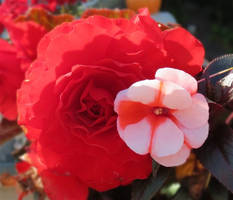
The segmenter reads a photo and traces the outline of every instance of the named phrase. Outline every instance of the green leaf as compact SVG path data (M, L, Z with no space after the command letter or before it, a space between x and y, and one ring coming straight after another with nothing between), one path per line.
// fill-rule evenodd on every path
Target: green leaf
M156 177L153 177L153 176L146 180L140 181L139 180L134 182L133 184L132 191L132 195L131 200L151 200L156 194L160 189L166 181L169 176L169 172L171 171L171 168L160 167Z
M166 196L166 197L170 199L171 197L175 196L180 189L181 188L181 184L178 182L173 182L165 186L161 189L160 194L162 194Z

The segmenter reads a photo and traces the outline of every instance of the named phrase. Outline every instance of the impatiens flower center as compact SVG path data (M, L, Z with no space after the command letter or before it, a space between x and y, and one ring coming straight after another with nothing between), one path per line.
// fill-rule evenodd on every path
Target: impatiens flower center
M153 109L153 113L158 116L163 115L168 115L169 114L169 110L167 108L161 107L154 107Z

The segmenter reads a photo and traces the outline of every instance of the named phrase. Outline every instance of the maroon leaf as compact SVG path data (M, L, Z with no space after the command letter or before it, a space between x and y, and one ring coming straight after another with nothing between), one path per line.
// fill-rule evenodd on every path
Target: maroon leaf
M203 94L210 99L222 105L232 109L233 107L232 103L233 95L233 81L232 77L233 67L233 54L229 54L222 56L218 57L209 63L209 64L204 71L202 77L202 79L198 81L199 85L199 92Z

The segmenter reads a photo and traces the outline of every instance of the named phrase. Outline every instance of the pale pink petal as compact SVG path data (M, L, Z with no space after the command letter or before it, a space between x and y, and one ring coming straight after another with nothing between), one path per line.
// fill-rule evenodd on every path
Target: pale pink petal
M180 123L187 128L191 128L189 129L201 127L207 123L209 116L209 107L207 102L205 98L202 94L196 93L198 94L193 95L192 98L192 104L189 108L182 110L178 110L174 112L173 113L173 114L177 120L178 118L179 123Z
M156 128L152 139L151 154L158 156L156 157L161 157L171 155L177 153L181 148L184 142L184 136L182 132L176 125L173 121L168 118L166 118L166 119L163 123L159 124Z
M118 93L114 101L114 111L117 112L118 112L118 107L120 102L123 101L128 101L129 99L126 94L127 94L128 89L124 89L126 90L123 90L119 92Z
M185 137L185 141L193 148L197 148L201 147L204 143L208 136L209 130L209 125L207 122L204 126L194 129L189 129L182 127L179 128L183 131Z
M161 157L157 157L156 155L152 154L151 155L154 160L160 164L166 167L171 167L178 166L184 164L188 157L189 157L190 153L190 148L186 145L184 144L180 150L180 151L175 154L169 156Z
M159 69L158 69L155 75L155 78L161 80L166 81L170 81L177 84L178 85L184 88L191 94L193 94L197 92L197 83L196 79L189 74L181 70L176 69L172 68L161 68Z
M140 121L137 123L128 125L125 129L122 129L120 126L118 120L117 122L117 126L118 132L123 141L125 142L130 149L139 154L143 155L148 153L151 139L151 127L148 121L144 118L144 119Z
M164 106L169 108L172 109L184 109L190 107L192 103L192 99L188 91L186 90L182 87L172 82L168 81L163 81L162 94L162 102Z
M161 82L158 80L142 80L144 81L139 81L131 85L128 90L127 95L132 101L136 101L145 104L153 103L159 95L160 91L160 86Z

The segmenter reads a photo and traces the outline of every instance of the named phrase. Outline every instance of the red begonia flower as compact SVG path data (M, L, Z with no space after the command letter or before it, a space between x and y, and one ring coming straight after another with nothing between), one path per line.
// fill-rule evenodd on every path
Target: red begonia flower
M64 178L66 187L62 193L63 197L73 194L73 183L84 185L76 188L76 193L86 194L83 188L88 187L99 191L103 191L131 183L134 179L146 179L151 172L151 158L147 155L138 155L129 149L119 136L117 132L116 123L117 116L113 109L115 96L118 92L129 87L134 82L148 78L152 78L157 69L168 66L181 69L193 75L201 71L201 66L203 62L204 52L202 44L183 28L176 28L164 31L160 30L156 22L151 19L148 13L144 12L130 20L124 19L111 19L99 16L94 16L69 23L62 24L44 36L39 45L37 58L27 72L26 78L18 93L19 123L27 129L27 136L32 142L30 157L33 163L37 168L43 179L46 191L51 191L61 187ZM51 199L57 199L51 193Z
M11 22L6 25L7 29L9 33L10 38L13 44L17 49L17 57L20 58L21 62L21 67L24 72L28 68L32 61L34 61L37 56L37 46L42 37L48 32L43 26L33 21L26 21L24 22Z
M22 81L24 77L24 73L21 71L20 66L20 61L17 57L17 50L11 45L6 41L0 39L0 89L1 93L0 98L0 111L4 116L5 117L10 120L14 120L17 118L16 99L16 90L19 88Z

